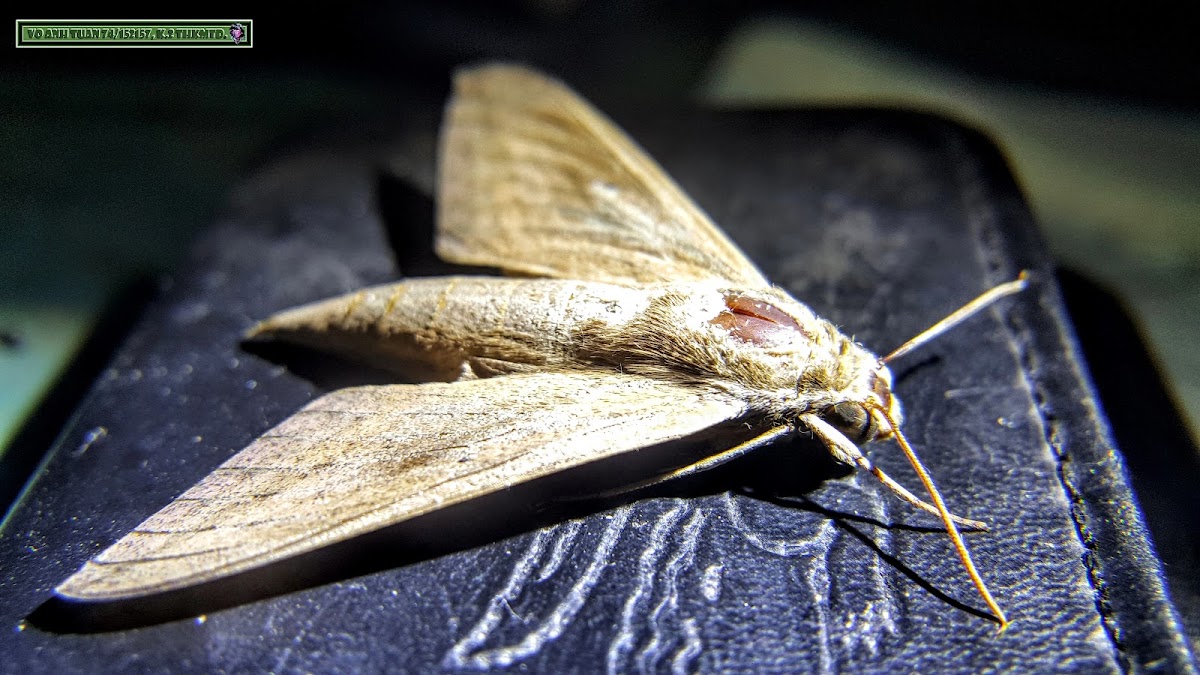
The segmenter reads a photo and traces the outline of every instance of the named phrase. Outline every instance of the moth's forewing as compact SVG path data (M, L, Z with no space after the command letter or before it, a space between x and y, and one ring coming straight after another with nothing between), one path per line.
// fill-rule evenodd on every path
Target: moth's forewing
M770 285L749 259L729 240L656 163L606 117L558 81L516 66L492 65L459 71L443 125L440 149L437 252L449 262L496 267L528 275L620 283L722 280L735 287L760 288Z
M443 384L367 386L338 390L317 399L242 450L185 493L99 555L57 588L58 595L88 601L115 600L177 589L243 571L397 523L440 508L573 467L654 444L683 438L743 414L745 404L716 392L615 373L544 373Z
M337 353L345 357L408 376L424 375L427 380L453 381L459 378L577 367L577 330L591 321L613 326L627 325L646 309L655 293L654 289L560 279L522 279L476 276L419 278L377 286L281 312L260 323L250 333L250 337L266 337Z

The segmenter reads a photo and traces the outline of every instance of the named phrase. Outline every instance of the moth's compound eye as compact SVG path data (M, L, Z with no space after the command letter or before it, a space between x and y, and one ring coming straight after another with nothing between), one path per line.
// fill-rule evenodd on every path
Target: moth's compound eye
M856 443L863 443L874 439L880 433L876 418L861 404L847 401L836 404L827 409L823 417L833 426L843 433L852 441Z

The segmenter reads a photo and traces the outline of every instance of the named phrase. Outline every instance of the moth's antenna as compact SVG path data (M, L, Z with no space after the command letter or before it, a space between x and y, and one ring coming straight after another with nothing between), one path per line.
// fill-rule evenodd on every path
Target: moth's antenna
M1025 289L1028 285L1028 272L1023 270L1016 280L998 285L986 291L946 317L912 338L880 360L885 363L900 357L947 331L997 300Z
M893 432L896 439L930 496L964 566L981 596L1000 624L1000 630L1004 631L1009 623L1005 615L991 594L973 562L962 538L936 486L902 433L898 425L888 411L881 406L871 406L886 419Z

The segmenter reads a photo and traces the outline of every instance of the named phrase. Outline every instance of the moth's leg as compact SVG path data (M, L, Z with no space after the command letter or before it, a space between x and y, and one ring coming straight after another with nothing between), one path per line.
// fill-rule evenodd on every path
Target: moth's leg
M920 499L890 477L870 461L861 450L826 422L813 414L807 414L799 417L811 431L822 440L837 460L847 464L853 464L869 472L901 499L915 507L933 514L941 516L936 507ZM985 523L951 514L951 518L959 525L976 530L985 531L989 529Z
M671 471L649 480L639 483L638 487L644 487L708 470L744 455L753 450L768 444L790 432L792 428L786 425L773 428L756 437L735 446L729 449L705 458L695 463Z
M480 379L469 361L464 360L461 366L460 374L457 381L461 382L466 381L470 381Z
M459 381L489 378L501 375L535 372L540 370L537 366L510 362L492 358L471 356L465 359L462 365Z
M638 482L602 492L588 494L585 498L604 498L616 496L662 483L667 481L707 470L728 462L769 443L790 432L792 428L786 425L773 428L760 435L726 450L707 457L695 463Z

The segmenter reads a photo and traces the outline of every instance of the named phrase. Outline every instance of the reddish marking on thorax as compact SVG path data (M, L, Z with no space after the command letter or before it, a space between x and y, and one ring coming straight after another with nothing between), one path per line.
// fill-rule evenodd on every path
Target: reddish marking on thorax
M763 347L774 346L794 340L798 335L805 338L809 337L792 316L769 303L738 295L725 295L725 304L728 310L721 313L710 322L728 330L731 335L741 340Z

